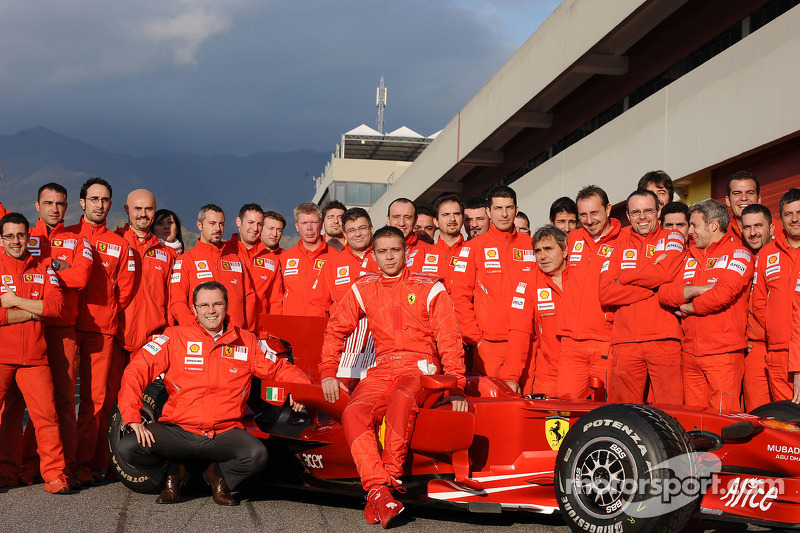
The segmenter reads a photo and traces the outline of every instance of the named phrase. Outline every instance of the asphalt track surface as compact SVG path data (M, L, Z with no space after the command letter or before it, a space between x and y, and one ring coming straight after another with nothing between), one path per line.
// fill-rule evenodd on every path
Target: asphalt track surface
M239 507L220 507L212 501L209 489L198 484L187 486L180 503L169 505L154 504L155 495L133 493L118 482L104 484L67 495L53 495L45 493L41 484L0 490L0 531L5 533L52 532L132 533L137 532L172 532L187 533L243 531L339 532L381 531L380 526L367 525L362 516L363 503L357 498L271 487L252 481L238 495L244 499ZM496 532L558 533L570 531L559 515L547 516L527 513L477 514L420 507L409 507L401 516L395 529L403 531L435 531L441 533ZM766 531L762 528L737 524L705 522L690 526L690 532L717 532Z

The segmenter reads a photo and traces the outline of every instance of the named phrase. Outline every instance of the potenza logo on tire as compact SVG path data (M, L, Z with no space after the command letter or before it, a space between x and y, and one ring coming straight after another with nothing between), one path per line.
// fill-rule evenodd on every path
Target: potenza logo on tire
M555 483L556 494L567 523L574 531L680 531L686 524L695 510L695 503L702 493L701 476L710 476L710 471L719 470L718 459L700 473L700 454L696 454L683 428L671 417L653 407L634 405L617 404L604 406L590 412L577 421L563 439L556 462ZM704 461L713 454L702 454Z

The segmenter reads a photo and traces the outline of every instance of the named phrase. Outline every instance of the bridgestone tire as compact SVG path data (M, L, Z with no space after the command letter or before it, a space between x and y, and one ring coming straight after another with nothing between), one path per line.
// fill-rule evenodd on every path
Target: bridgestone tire
M682 531L695 511L699 499L693 490L700 491L698 467L693 454L694 450L684 430L674 418L652 407L639 405L614 404L600 407L586 414L570 428L559 449L555 471L555 491L564 519L573 531L669 532ZM686 487L691 496L672 497L669 489ZM661 464L667 462L668 469Z
M117 452L120 439L126 434L130 432L123 424L118 407L115 405L109 423L107 439L111 466L115 469L118 479L128 488L138 493L153 494L159 493L161 489L148 475L134 467L120 458ZM145 388L143 395L142 417L145 424L157 421L161 414L162 407L168 399L168 395L162 379L158 379Z
M781 422L800 424L800 405L794 403L790 400L783 400L769 403L754 409L749 413L764 418L769 418Z

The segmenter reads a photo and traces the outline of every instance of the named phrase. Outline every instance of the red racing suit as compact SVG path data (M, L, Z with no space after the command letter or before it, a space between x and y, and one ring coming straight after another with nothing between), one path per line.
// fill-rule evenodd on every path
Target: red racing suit
M236 254L226 254L222 248L198 240L195 247L181 255L175 262L170 285L170 313L179 324L191 324L195 322L195 316L190 307L193 291L199 285L208 281L217 281L226 287L228 294L228 315L234 325L253 331L257 325L256 298L251 277Z
M610 256L621 229L620 221L610 218L610 230L596 241L583 227L570 232L568 240L568 274L564 282L564 297L557 330L561 343L557 389L559 395L571 394L575 397L587 396L590 377L597 377L608 387L610 383L611 361L610 357L611 323L613 319L613 311L611 307L601 305L599 298L599 284L601 267Z
M392 479L401 477L417 413L424 396L419 376L438 373L442 367L445 374L457 376L462 390L465 384L463 349L451 301L443 285L434 275L414 273L405 268L398 277L388 278L379 273L368 274L358 279L337 307L326 329L320 366L321 379L335 378L346 338L355 330L360 320L366 317L376 345L377 363L355 389L342 417L345 433L364 488L368 491L379 486L392 486ZM386 426L384 448L382 454L378 450L373 427L385 416Z
M326 261L336 256L339 252L329 247L322 239L320 244L313 250L309 250L302 241L290 249L283 251L280 255L281 271L284 289L282 311L283 315L327 316L330 304L324 291L317 291L320 275Z
M48 366L47 347L44 334L44 326L41 321L31 320L9 325L9 309L0 307L0 331L3 341L0 345L0 404L4 401L12 381L15 381L27 405L29 414L37 429L36 434L42 476L47 483L53 481L66 470L54 398L54 390L51 372ZM56 318L61 311L64 301L57 279L41 259L33 257L28 251L21 259L15 259L0 250L0 278L18 297L43 301L43 318ZM0 284L0 294L6 292L6 287ZM2 442L3 447L15 444ZM16 477L17 472L11 472L12 476Z
M228 325L227 330L216 340L196 322L189 324L169 327L163 333L134 353L123 375L119 404L122 420L128 424L141 421L142 391L163 372L169 398L162 411L160 422L171 422L190 432L212 438L217 434L235 428L243 428L242 421L253 375L263 379L301 383L310 383L303 371L284 360L267 353L261 347L255 335L234 325Z
M55 404L58 416L58 421L68 474L74 469L77 443L77 422L75 414L75 394L78 371L78 363L75 324L77 319L79 290L84 288L88 282L93 266L91 247L87 240L65 229L61 222L50 231L41 219L37 219L36 225L30 229L28 250L32 256L44 258L46 264L51 264L47 259L60 261L71 266L54 274L62 291L64 304L59 315L44 320L44 334L47 347L47 358L53 382ZM23 448L22 425L25 405L18 388L12 387L6 396L5 411L0 429L0 441L8 444L0 448L0 465L12 465L17 472L24 466L28 469L28 462L23 462ZM32 424L25 432L24 447L24 458L36 458L36 442ZM29 467L35 471L35 464Z
M799 286L800 272L800 252L787 243L786 237L782 234L779 238L767 244L759 251L756 275L758 282L754 285L752 293L752 309L757 322L764 328L768 353L766 359L769 377L770 391L775 401L791 399L793 395L793 376L789 366L789 347L791 336L792 301Z
M558 371L558 361L560 346L556 333L558 322L558 315L561 311L563 292L553 278L537 268L523 274L523 278L517 283L509 312L510 333L509 338L509 353L527 353L532 338L538 338L533 364L533 386L524 388L523 393L545 394L549 397L555 397ZM562 272L562 287L568 273L566 269Z
M681 232L657 228L646 236L639 235L627 226L620 231L612 252L601 268L599 287L600 304L614 309L614 320L611 333L612 355L612 366L609 401L627 403L643 403L648 376L650 380L652 402L661 404L674 403L676 398L682 398L682 386L680 340L682 336L679 320L672 310L662 306L658 299L658 287L674 280L684 263L684 238Z
M527 353L512 353L508 351L507 341L509 334L509 306L518 280L535 268L535 258L530 238L516 231L504 232L491 225L487 231L467 243L460 251L458 263L454 268L451 292L459 327L466 343L477 347L477 359L472 364L479 373L509 381L519 381L526 362Z
M694 314L684 317L681 322L683 337L681 345L684 382L684 403L691 407L719 409L721 404L724 410L739 411L744 362L744 351L747 346L746 329L749 290L754 270L752 254L739 243L724 237L703 250L691 245L682 271L672 283L662 286L658 293L660 302L666 306L676 308L687 302L683 287L713 285L711 289L693 299Z
M256 317L262 314L281 314L283 291L282 280L280 273L279 260L266 247L260 240L249 249L240 241L238 233L232 235L230 240L223 245L223 255L232 254L237 255L248 271L252 279L257 304Z

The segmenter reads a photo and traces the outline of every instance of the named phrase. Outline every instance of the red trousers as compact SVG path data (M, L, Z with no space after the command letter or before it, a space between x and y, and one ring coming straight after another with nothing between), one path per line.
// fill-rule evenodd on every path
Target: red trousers
M610 356L610 342L591 340L576 340L566 337L560 337L560 343L561 347L558 360L558 373L556 389L559 396L570 394L576 399L585 399L592 395L592 391L589 387L590 377L596 377L604 383L607 389L610 383L611 360ZM606 398L595 398L601 400Z
M506 360L508 344L507 341L492 341L484 340L473 350L473 372L478 375L499 378L503 366Z
M76 456L76 471L72 473L80 479L91 475L92 465L101 428L104 434L108 418L102 419L106 399L109 371L112 359L113 336L96 332L78 331L77 337L80 354L79 370L81 383L80 390L80 401L77 420L78 446Z
M77 442L77 421L75 411L75 394L78 369L76 340L74 328L69 326L45 326L44 331L47 347L48 365L51 372L54 390L54 398L67 473L69 475L74 471ZM0 440L9 444L0 448L0 471L15 477L22 471L34 474L39 472L34 423L30 423L26 426L23 439L22 425L25 403L19 388L12 384L7 393L2 425L0 425Z
M109 467L109 463L107 441L107 423L118 397L121 385L121 379L130 357L130 353L126 351L116 340L113 345L106 388L105 401L100 416L100 423L97 442L95 449L95 453L90 465L92 471L99 472Z
M769 389L774 401L789 400L793 398L793 378L789 375L788 368L789 349L784 350L771 350L767 353L766 358L769 380Z
M612 362L611 381L609 389L609 401L615 403L645 403L645 392L648 375L650 379L650 391L647 399L652 403L683 405L683 386L681 370L681 352L680 341L664 339L634 343L621 343L612 345Z
M743 393L744 409L748 412L755 408L768 403L772 401L770 390L770 379L768 375L767 362L767 350L765 342L761 341L751 341L752 348L747 353L744 360Z
M31 419L38 429L36 436L42 476L46 483L53 481L60 475L64 474L65 466L62 443L59 432L58 420L54 403L54 388L50 369L45 365L31 366L0 364L0 402L4 401L7 392L13 380L15 381L27 405ZM10 443L0 442L0 446L6 446Z
M682 352L682 357L685 405L689 408L700 409L709 409L714 412L741 412L741 402L742 382L744 370L744 350L728 353L711 355L699 357Z
M526 394L544 394L551 398L557 397L558 363L558 353L551 354L545 353L540 343L536 348L534 379L530 392L527 388L523 391Z
M417 365L417 360L409 361L398 358L392 359L385 356L380 358L377 366L370 369L364 379L359 383L343 413L342 420L346 438L365 491L382 486L392 486L392 477L399 478L402 474L417 414L422 400L423 389L420 382L421 371ZM385 419L383 451L379 451L374 427Z

